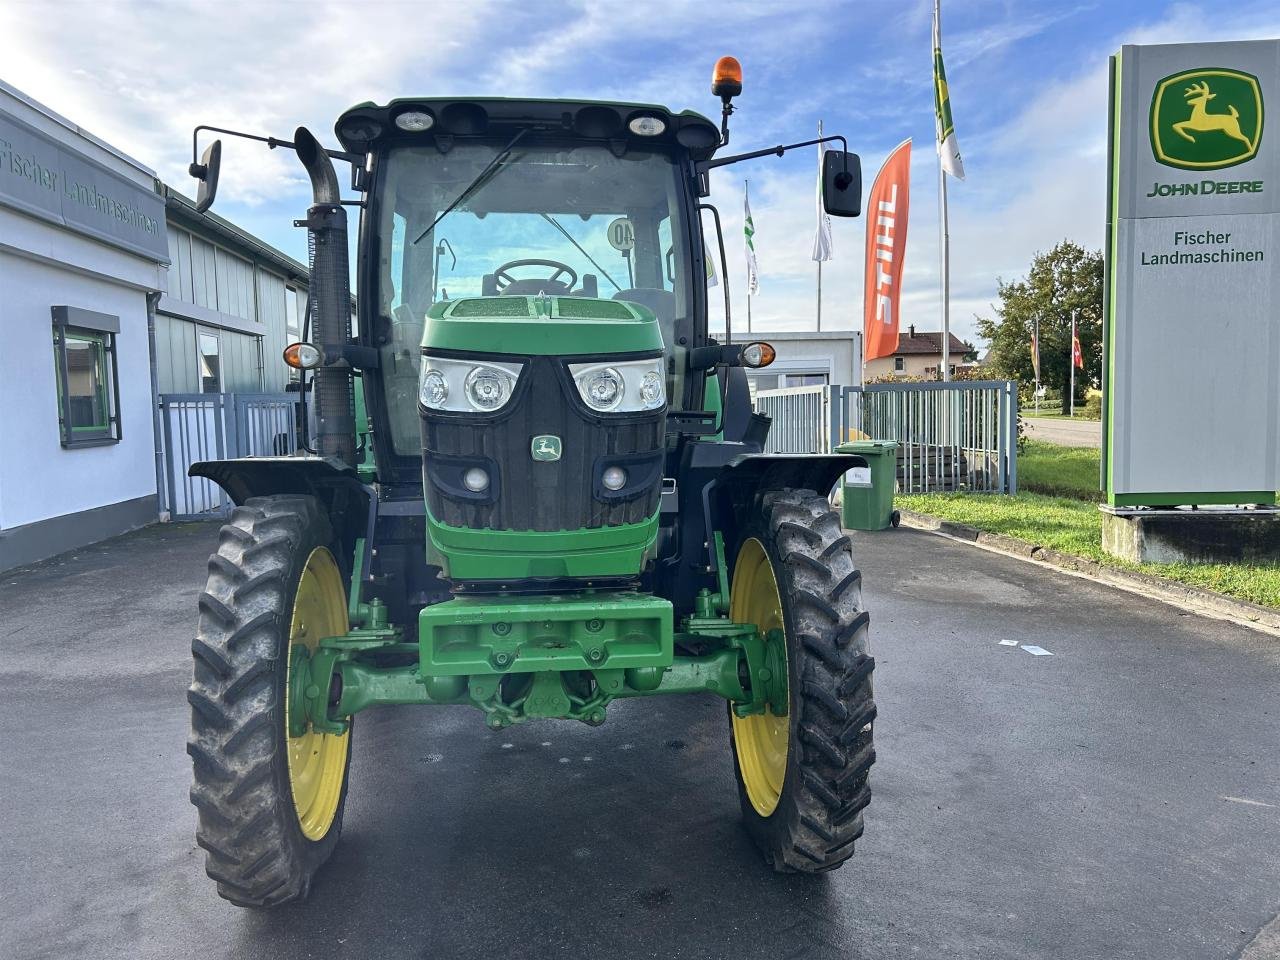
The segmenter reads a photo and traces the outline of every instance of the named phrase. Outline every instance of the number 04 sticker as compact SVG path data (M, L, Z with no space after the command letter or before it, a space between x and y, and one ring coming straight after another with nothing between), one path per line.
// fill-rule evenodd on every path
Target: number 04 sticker
M631 221L625 217L619 217L610 222L607 228L608 242L617 250L624 252L632 250L635 245L634 229Z

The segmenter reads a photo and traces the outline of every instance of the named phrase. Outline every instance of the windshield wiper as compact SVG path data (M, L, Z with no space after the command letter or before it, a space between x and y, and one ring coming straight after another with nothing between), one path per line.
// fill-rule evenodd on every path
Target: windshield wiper
M459 205L467 199L480 187L489 181L508 157L512 149L527 132L527 128L521 128L507 144L480 172L467 186L433 221L411 244L416 245L433 231L440 222Z
M561 233L583 256L587 258L614 287L619 292L623 291L621 287L608 273L578 242L559 222L552 217L544 213L538 214Z

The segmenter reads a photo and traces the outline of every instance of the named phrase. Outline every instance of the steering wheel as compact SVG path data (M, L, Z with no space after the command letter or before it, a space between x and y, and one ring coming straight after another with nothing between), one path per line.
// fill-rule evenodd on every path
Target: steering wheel
M578 274L572 267L562 262L548 259L533 258L512 260L502 264L492 272L497 286L499 296L513 283L520 279L512 276L510 271L521 267L538 266L554 268L554 272L549 276L541 279L545 283L564 282L566 290L572 290L578 281ZM568 281L559 281L560 276L568 276Z

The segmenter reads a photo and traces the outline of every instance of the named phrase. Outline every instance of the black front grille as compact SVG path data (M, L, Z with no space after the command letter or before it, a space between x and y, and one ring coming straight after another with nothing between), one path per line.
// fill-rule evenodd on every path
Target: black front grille
M660 490L661 471L640 489L621 491L628 496L604 500L598 485L598 475L611 457L625 458L630 475L641 476L646 471L632 468L638 454L662 457L665 435L665 409L638 415L594 416L579 400L575 387L560 361L549 358L528 359L515 394L499 417L428 413L423 419L423 447L427 502L434 517L445 524L480 529L531 531L552 531L607 527L643 521L656 513ZM472 461L498 473L491 503L449 493L460 470ZM531 451L533 437L543 435L560 437L562 453L558 461L535 461Z

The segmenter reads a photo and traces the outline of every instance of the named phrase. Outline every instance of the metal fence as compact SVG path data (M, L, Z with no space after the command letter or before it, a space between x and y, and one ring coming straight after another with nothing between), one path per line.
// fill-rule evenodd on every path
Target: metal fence
M842 441L866 438L899 442L897 482L902 492L962 490L1016 494L1017 390L1013 381L964 381L952 382L870 384L863 387L810 387L760 391L755 395L755 409L774 418L767 444L768 452L795 453L827 452Z
M163 436L165 481L162 508L174 520L217 519L229 515L232 504L217 485L206 479L186 476L190 465L199 461L263 455L286 455L296 451L296 394L253 393L249 394L163 394L159 399Z

